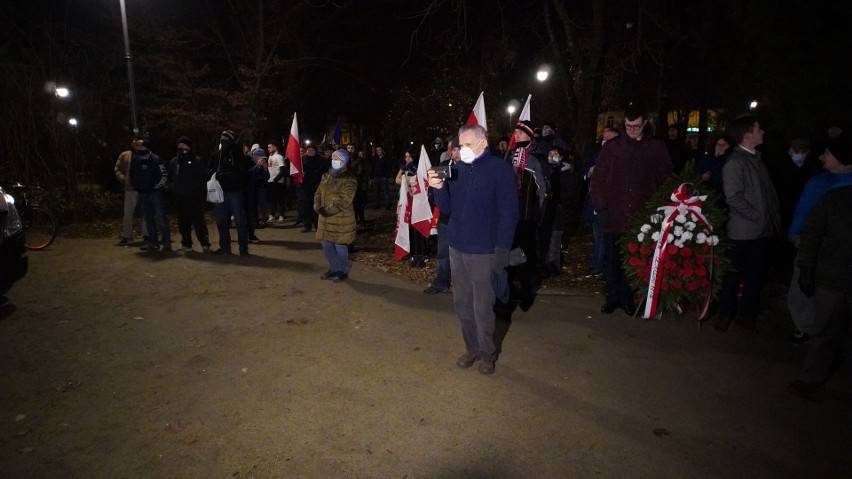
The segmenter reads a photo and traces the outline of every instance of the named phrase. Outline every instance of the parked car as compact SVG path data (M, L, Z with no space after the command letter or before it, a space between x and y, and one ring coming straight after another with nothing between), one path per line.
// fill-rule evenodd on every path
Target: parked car
M24 277L28 269L28 259L24 233L21 221L14 203L14 198L0 188L0 295L5 294L11 287L13 283Z

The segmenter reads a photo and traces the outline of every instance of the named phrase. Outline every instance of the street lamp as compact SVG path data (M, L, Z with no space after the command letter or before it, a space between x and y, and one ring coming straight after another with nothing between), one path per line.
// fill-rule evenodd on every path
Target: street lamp
M131 107L131 116L133 133L138 135L139 131L137 120L137 113L134 78L132 64L132 60L129 39L128 26L126 13L125 0L120 0L120 6L125 47L125 57L127 61L127 70L129 86L129 92Z
M66 87L56 87L55 89L55 93L57 97L63 98L67 98L70 94L70 90Z
M70 125L76 128L78 125L78 121L76 118L72 117L68 119L69 126Z
M553 69L551 65L547 64L542 64L539 68L536 74L536 79L540 82L545 82L549 77Z
M749 107L750 110L753 110L757 108L759 103L755 100L754 100L750 102Z

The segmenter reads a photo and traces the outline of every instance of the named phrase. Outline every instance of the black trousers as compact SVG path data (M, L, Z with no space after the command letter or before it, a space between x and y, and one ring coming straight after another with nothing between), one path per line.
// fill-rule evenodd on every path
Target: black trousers
M210 246L208 231L203 215L204 203L206 199L204 191L194 194L177 194L176 199L178 214L178 226L181 237L181 242L182 246L188 247L192 246L191 232L194 227L196 236L202 246Z
M604 233L604 268L603 275L606 286L606 302L618 305L635 305L635 294L623 269L618 241L622 235L615 233Z

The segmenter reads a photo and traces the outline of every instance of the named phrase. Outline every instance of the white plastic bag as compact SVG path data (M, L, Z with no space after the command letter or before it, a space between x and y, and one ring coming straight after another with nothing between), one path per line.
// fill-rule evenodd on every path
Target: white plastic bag
M220 184L216 178L216 173L213 173L210 179L207 183L207 201L211 203L218 204L224 202L224 193L222 188Z

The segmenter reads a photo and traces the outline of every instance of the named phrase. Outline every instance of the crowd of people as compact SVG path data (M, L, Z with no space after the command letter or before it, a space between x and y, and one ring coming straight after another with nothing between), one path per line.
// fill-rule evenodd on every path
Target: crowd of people
M456 364L464 369L479 361L481 374L493 374L498 353L493 338L496 313L518 307L525 312L533 305L543 275L560 273L566 227L576 213L592 230L589 273L602 274L607 290L601 313L609 314L620 308L633 316L642 293L634 290L624 272L619 245L632 219L671 174L693 167L702 188L714 189L727 217L728 257L733 268L725 275L712 324L721 333L734 324L748 331L757 331L761 291L769 265L789 265L789 307L796 331L792 340L797 344L811 343L802 377L790 385L791 391L805 397L827 380L831 365L849 346L848 326L852 305L852 248L846 240L851 221L827 204L828 198L846 205L852 180L852 145L837 128L830 129L827 141L814 150L807 138L792 139L786 158L765 158L762 153L764 133L756 116L744 115L731 122L728 135L714 138L707 154L695 160L684 141L677 141L678 129L669 128L665 140L654 136L647 111L634 103L626 109L621 128L606 128L598 145L576 171L567 145L551 122L536 129L529 120L516 123L511 139L501 137L492 151L484 127L465 124L455 139L437 139L429 146L428 197L434 216L431 236L412 229L409 265L421 268L434 254L435 276L423 293L432 295L452 291L466 349ZM241 146L233 130L221 133L220 147L207 162L196 155L189 137L176 140L177 153L168 163L151 151L148 137L134 138L131 150L120 154L114 172L125 188L125 215L121 243L133 241L133 214L137 201L143 211L144 250L172 251L163 190L171 186L176 205L182 252L193 251L192 231L204 252L212 249L203 215L208 180L217 179L225 196L214 208L219 235L218 254L231 254L231 225L236 228L239 253L245 256L258 228L284 220L286 207L296 198L297 223L305 233L315 231L330 267L320 279L344 282L348 276L348 255L372 192L374 208L389 210L395 205L394 182L401 194L415 195L418 156L407 150L397 162L379 145L370 159L352 144L338 150L308 145L302 149L298 183L294 181L292 163L280 154L278 144Z

